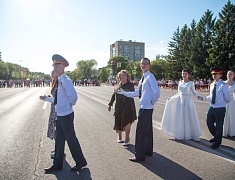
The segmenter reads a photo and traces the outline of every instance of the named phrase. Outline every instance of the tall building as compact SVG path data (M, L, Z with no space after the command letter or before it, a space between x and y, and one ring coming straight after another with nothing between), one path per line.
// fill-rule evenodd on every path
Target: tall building
M119 40L121 41L116 41L115 43L110 45L110 58L116 56L121 56L129 60L138 61L140 61L145 55L145 43L132 41L133 40L125 41Z

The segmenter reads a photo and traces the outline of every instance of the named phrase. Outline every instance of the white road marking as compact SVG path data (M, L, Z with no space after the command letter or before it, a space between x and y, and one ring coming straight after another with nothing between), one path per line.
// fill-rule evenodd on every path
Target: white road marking
M161 123L158 122L153 120L152 123L153 121L153 127L159 130L161 130L160 126L161 128Z
M157 104L165 105L166 103L158 101Z
M43 106L43 109L46 109L47 103L46 101Z
M96 97L88 94L82 91L79 91L79 93L84 95L92 99L105 105L106 105L107 107L109 102L106 101Z

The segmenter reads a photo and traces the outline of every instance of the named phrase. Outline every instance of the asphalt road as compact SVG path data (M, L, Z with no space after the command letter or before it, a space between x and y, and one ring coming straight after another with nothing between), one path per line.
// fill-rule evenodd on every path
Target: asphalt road
M124 179L130 180L135 179L142 180L167 179L235 179L235 138L223 138L222 144L219 149L215 150L210 149L210 144L207 140L212 138L206 126L205 120L209 103L198 101L194 98L200 122L202 134L200 142L188 141L176 141L159 130L166 99L176 93L176 90L169 90L161 89L161 96L158 102L155 106L153 117L154 135L154 155L142 163L132 163L127 159L133 156L134 149L136 121L132 126L131 133L131 143L127 149L117 142L117 135L113 129L114 122L113 111L108 112L107 105L111 97L113 90L112 86L103 85L99 87L75 87L79 95L78 103L74 106L75 116L75 130L88 164L87 166L78 172L71 172L69 168L75 165L70 153L67 144L65 150L66 155L65 157L63 170L50 174L44 174L44 168L52 164L50 157L50 152L54 147L54 142L46 137L48 118L50 110L50 104L39 100L40 95L48 94L50 87L0 89L0 180L25 179L62 179L85 179L103 180ZM136 106L138 113L138 98L135 98ZM209 94L205 92L199 94L204 95Z

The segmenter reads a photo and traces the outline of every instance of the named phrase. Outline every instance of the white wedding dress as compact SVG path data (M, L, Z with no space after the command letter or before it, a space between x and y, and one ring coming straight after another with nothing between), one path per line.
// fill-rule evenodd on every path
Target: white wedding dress
M195 85L192 81L186 82L184 82L180 81L178 87L178 93L170 98L171 99L166 101L165 109L163 114L161 126L161 130L163 131L170 136L171 136L178 140L187 140L192 139L195 141L200 141L200 137L201 133L198 117L195 105L190 94L191 90L193 93L193 95L197 97L198 95L195 89Z
M232 136L230 137L235 136L235 84L232 84L234 85L228 87L229 91L230 91L231 97L230 101L226 106L226 112L224 122L223 132L223 136L227 137L227 135Z

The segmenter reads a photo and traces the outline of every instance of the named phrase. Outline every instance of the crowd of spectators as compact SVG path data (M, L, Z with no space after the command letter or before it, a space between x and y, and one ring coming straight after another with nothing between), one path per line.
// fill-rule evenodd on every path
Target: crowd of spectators
M16 87L14 88L31 87L39 87L50 86L50 80L46 79L34 80L35 79L29 80L31 79L21 80L15 80L9 79L11 80L0 80L0 88L9 88ZM193 80L193 81L195 85L195 89L198 91L209 91L211 80L209 79L196 79L198 80ZM158 80L158 85L160 88L167 89L177 90L179 81L175 80ZM81 80L73 81L74 86L100 86L101 82L97 80L83 79L85 80ZM117 84L119 80L115 79L111 79L113 80L109 80L105 83L108 85L112 85L113 86ZM136 87L138 84L138 80L133 80L131 81Z
M92 80L88 79L83 79L85 80L80 80L74 81L73 79L73 85L76 86L100 86L101 83L99 83L101 82L96 79Z
M209 79L196 79L198 80L193 80L193 81L195 85L195 89L198 91L207 91L205 92L209 91L211 80ZM163 89L168 89L175 90L173 89L177 90L178 89L178 85L179 81L177 80L158 80L158 86ZM117 84L118 82L118 80L114 79L113 80L109 80L105 83L108 85L112 85L113 86ZM139 82L137 81L139 80L132 80L131 82L136 86L137 86Z
M198 91L206 91L206 92L210 90L210 86L211 80L209 79L195 79L197 80L193 80L193 81L195 85L195 89ZM158 84L160 88L169 89L178 89L178 85L179 81L175 80L177 81L169 80L158 80Z
M34 80L35 79L29 80L31 79L21 80L15 80L9 79L11 80L0 80L0 88L11 88L16 87L14 88L30 87L39 87L50 86L50 80L46 79Z

